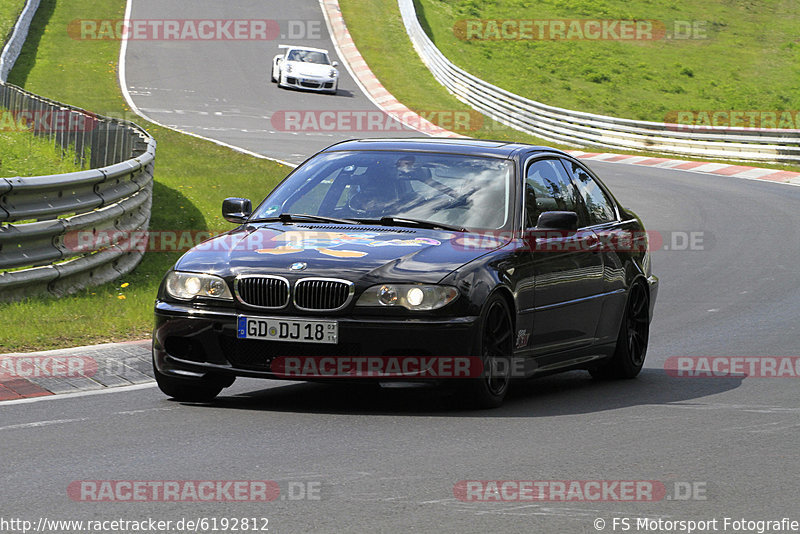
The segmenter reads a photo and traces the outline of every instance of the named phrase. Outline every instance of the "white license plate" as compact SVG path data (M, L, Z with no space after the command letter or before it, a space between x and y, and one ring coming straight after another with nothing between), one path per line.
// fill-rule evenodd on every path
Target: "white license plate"
M259 339L277 341L334 344L338 343L338 323L334 321L302 320L296 320L256 317L238 316L237 333L237 338L248 339Z

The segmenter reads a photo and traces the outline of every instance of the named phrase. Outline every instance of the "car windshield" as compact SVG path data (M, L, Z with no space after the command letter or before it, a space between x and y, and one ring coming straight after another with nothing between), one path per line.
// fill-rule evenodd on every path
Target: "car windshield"
M299 168L274 190L255 211L253 219L275 217L283 213L304 214L343 219L375 220L387 217L423 221L472 230L479 229L504 229L511 226L513 214L513 165L509 160L474 156L411 152L365 151L361 152L326 152L315 157Z
M327 54L318 51L298 50L291 50L288 55L288 61L294 61L326 65L330 64Z

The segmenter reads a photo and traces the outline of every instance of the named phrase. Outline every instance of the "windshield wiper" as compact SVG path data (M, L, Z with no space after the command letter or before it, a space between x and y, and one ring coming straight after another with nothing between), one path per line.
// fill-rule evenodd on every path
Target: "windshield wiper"
M288 223L305 221L333 223L350 225L367 224L378 224L386 226L409 226L427 229L438 229L450 231L467 232L466 228L430 221L417 219L398 217L382 217L379 219L367 219L363 218L349 219L344 219L308 214L299 214L281 213L279 216L258 218L249 220L248 223L276 222Z
M348 219L344 219L308 214L299 214L281 213L280 215L273 217L267 217L252 219L246 222L250 223L271 222L281 222L285 223L309 221L314 222L322 222L342 224L353 225L360 224L360 221Z
M378 224L386 226L408 226L426 229L438 229L450 231L467 232L468 230L462 227L424 220L400 217L382 217L379 219L353 219L361 224Z

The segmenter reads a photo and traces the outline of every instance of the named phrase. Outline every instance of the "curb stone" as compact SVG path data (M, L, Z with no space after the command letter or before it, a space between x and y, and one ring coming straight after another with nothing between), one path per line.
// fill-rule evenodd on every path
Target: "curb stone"
M81 347L24 353L12 353L0 354L0 401L93 390L153 382L150 339L130 342L101 344Z

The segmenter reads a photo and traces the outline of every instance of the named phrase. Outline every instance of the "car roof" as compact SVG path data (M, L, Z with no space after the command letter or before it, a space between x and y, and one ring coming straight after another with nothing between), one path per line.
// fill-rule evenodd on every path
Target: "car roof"
M279 45L280 49L309 51L319 52L323 53L328 54L328 49L323 49L303 46L291 45Z
M396 151L429 152L508 158L514 157L516 153L524 151L535 151L560 155L569 155L564 152L554 148L513 142L467 138L441 138L422 137L418 138L372 139L359 139L344 141L333 145L323 150L323 152L340 151Z

